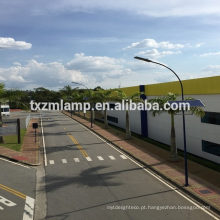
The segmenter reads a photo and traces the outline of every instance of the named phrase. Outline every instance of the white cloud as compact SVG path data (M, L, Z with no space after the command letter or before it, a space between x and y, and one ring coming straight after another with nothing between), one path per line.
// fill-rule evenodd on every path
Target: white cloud
M30 88L42 86L45 87L54 87L66 85L74 81L79 82L86 81L86 76L82 74L78 71L70 70L66 69L62 63L55 62L51 63L40 63L35 60L31 60L25 65L19 65L19 63L16 63L16 66L8 68L0 68L0 77L5 78L1 80L5 82L6 86L12 88L16 87L24 89L25 88Z
M131 73L130 69L124 67L125 61L121 59L117 59L108 57L88 56L86 56L82 53L74 55L74 59L67 63L66 66L68 69L72 69L77 70L85 74L89 74L90 75L98 82L102 82L104 79L109 78L115 78L119 77L123 75L126 75Z
M108 81L108 79L119 79L120 77L131 73L130 69L124 67L124 60L117 59L106 57L100 57L86 56L83 54L75 54L74 58L70 62L65 65L61 62L43 63L38 62L35 60L29 60L27 64L23 65L17 62L13 63L14 67L4 68L0 68L0 80L4 81L7 87L14 87L30 89L41 86L49 88L59 88L66 85L71 84L72 81L79 82L86 84L90 83L90 87L97 83Z
M0 37L0 49L17 49L22 50L29 49L33 46L32 45L31 43L27 43L24 41L16 41L12 38L6 38Z
M158 42L157 41L153 39L148 39L149 38L142 40L143 41L133 43L129 46L125 48L123 48L124 50L129 49L137 48L139 49L151 47L151 48L155 48L170 49L179 49L184 47L184 45L180 44L174 44L166 41Z
M176 54L181 54L181 51L163 51L161 52L156 49L151 49L153 50L142 51L134 55L147 56L149 58L157 59L165 56Z
M211 56L220 55L220 51L218 52L213 52L201 54L200 57Z
M220 65L210 65L208 66L203 68L201 71L206 73L207 76L207 73L212 74L219 75L220 73Z

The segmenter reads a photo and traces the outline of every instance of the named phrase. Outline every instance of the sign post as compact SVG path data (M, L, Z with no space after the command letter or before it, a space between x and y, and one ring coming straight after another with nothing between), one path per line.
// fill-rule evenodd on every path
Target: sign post
M38 127L38 123L33 123L32 126L34 130L35 128L35 144L36 142L36 130Z
M22 143L21 142L21 138L20 131L20 119L17 119L17 130L18 144Z

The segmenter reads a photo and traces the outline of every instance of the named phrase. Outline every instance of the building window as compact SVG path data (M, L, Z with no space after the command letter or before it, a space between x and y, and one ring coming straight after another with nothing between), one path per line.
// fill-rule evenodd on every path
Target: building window
M118 118L110 116L107 116L107 120L115 123L118 123Z
M220 113L210 112L205 112L205 115L202 119L201 117L201 122L204 123L219 125L220 125Z
M218 156L220 156L220 144L218 144L202 140L202 150L205 152Z

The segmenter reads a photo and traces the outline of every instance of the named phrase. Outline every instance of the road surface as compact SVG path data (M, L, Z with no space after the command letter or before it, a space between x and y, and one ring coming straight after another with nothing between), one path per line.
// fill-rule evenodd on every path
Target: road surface
M59 112L43 112L43 127L46 153L45 157L46 205L47 208L46 219L62 220L71 219L84 219L117 219L121 220L128 219L176 219L180 220L191 219L208 220L214 218L206 212L199 209L191 200L186 198L178 191L168 185L161 180L152 175L123 153L106 143L87 129L63 114Z

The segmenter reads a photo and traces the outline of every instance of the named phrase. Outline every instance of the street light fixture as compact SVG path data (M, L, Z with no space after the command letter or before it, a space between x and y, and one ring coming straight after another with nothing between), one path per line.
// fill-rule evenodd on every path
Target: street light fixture
M93 116L92 112L92 108L90 105L90 109L91 121L91 129L92 127ZM72 83L83 86L88 90L89 90L88 87L83 84L76 82L72 82Z
M184 153L185 169L185 186L186 186L190 185L188 183L188 171L187 160L187 156L186 139L185 122L185 113L183 108L182 110L183 126L183 131L184 147ZM175 74L175 75L178 79L180 83L182 96L182 101L184 101L184 94L182 82L179 77L172 69L165 65L161 63L153 61L149 59L136 56L133 58L140 60L151 63L154 63L162 66L168 69Z
M89 90L88 87L87 87L83 84L77 82L73 82L71 83L77 84L83 86L88 90Z

